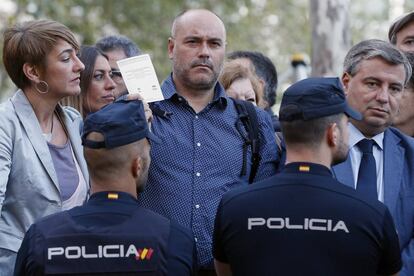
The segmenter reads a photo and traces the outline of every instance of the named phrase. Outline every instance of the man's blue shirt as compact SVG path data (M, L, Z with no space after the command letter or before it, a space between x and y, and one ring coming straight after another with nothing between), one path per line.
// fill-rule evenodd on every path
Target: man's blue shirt
M214 99L201 112L196 113L184 98L177 93L171 76L161 85L165 100L155 103L154 107L165 112L161 117L155 114L152 124L152 132L163 141L159 144L152 145L151 154L152 161L150 167L148 181L145 191L141 194L139 199L142 205L155 211L192 229L197 245L199 264L202 268L213 268L213 262L211 250L214 219L217 207L222 195L229 190L247 184L251 166L251 149L247 146L247 170L245 175L241 176L244 139L238 129L246 135L244 127L238 119L238 113L232 99L226 96L224 89L220 84L216 84ZM276 173L278 162L278 151L270 117L265 111L257 109L260 130L260 150L261 160L255 181L266 178Z

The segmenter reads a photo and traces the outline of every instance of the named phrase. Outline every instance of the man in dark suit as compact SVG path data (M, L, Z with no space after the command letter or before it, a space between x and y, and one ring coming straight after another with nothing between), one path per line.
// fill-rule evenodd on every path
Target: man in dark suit
M339 181L355 189L364 196L378 199L388 207L393 217L399 236L403 262L403 268L400 275L408 276L414 274L414 169L414 140L390 126L399 109L398 100L402 95L403 89L411 75L411 67L406 57L399 50L389 43L381 40L365 40L352 47L345 58L342 80L349 105L363 115L363 119L359 121L351 119L349 125L350 138L349 143L350 150L347 160L332 168ZM361 146L363 140L369 141L372 145L370 153L365 153ZM366 166L365 158L367 154L372 160L371 166ZM367 175L371 169L367 169L372 167L372 173L367 179Z

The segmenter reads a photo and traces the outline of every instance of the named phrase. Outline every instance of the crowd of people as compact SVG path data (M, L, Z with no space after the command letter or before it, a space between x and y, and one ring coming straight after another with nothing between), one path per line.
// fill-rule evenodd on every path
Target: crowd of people
M414 112L411 104L414 98L414 12L402 15L389 28L389 42L377 39L364 40L354 45L346 54L341 78L309 78L295 83L284 92L278 117L271 109L276 100L277 70L269 58L256 51L236 51L226 55L226 28L218 15L206 9L190 9L177 15L172 24L168 45L168 54L172 64L171 73L161 86L164 100L147 104L140 95L129 95L116 61L143 53L134 42L123 36L105 36L95 44L80 46L74 35L66 26L51 20L30 21L7 28L4 33L3 63L18 91L0 107L0 275L370 275L414 275Z

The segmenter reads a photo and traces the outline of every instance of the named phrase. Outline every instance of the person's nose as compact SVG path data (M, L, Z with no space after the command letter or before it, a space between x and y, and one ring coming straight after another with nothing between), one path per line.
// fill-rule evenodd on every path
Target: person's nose
M85 68L85 66L79 58L75 55L74 58L74 72L80 72L84 70Z
M211 51L209 46L207 42L205 41L206 42L202 42L200 46L200 50L199 55L200 57L209 58L211 55Z
M116 84L110 76L109 75L106 79L105 85L105 89L108 90L114 90L116 88Z
M377 93L376 98L376 100L382 103L387 103L388 101L389 93L391 92L387 91L390 89L384 85L385 86L381 86Z

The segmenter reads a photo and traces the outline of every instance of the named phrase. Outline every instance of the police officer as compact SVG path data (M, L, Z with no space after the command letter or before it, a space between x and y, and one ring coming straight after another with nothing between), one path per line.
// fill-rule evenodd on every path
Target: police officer
M309 78L296 83L286 90L283 97L279 116L287 150L286 167L277 175L253 185L232 191L224 195L219 206L215 223L213 253L218 275L299 275L391 275L398 272L401 267L398 239L389 210L379 201L361 199L354 190L343 185L333 178L330 167L346 158L348 151L348 135L347 128L348 116L360 121L361 116L347 105L339 78Z
M155 143L159 140L149 131L141 101L120 101L109 105L97 112L89 115L84 122L84 131L82 138L84 153L90 173L92 195L84 206L75 208L68 211L46 217L31 226L26 235L17 256L15 275L54 275L58 274L77 275L192 275L193 270L195 245L190 231L159 215L137 205L137 195L145 186L150 160L150 141Z

